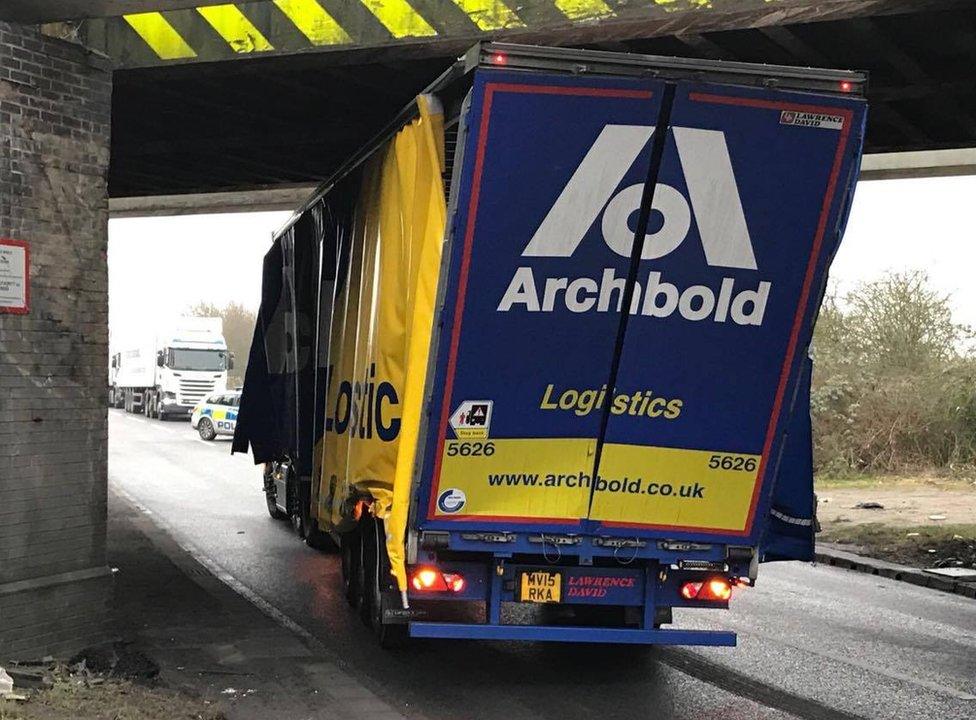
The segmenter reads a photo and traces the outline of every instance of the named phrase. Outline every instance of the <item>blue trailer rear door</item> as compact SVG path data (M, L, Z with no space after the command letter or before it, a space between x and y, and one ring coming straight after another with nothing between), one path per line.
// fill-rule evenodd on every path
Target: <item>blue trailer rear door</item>
M607 254L596 220L617 187L643 184L649 171L650 144L664 83L644 79L580 78L483 70L476 75L472 97L458 212L453 220L447 288L433 394L435 399L424 456L425 496L422 501L430 522L450 525L501 523L571 531L582 523L587 513L600 413L554 410L569 387L592 405L610 365L619 314L614 302L622 290L613 291L602 312L581 312L572 299L568 308L563 298L576 288L536 285L532 276L575 273L597 276L603 271L626 277L627 257ZM566 226L587 235L578 248L567 246ZM555 258L546 257L551 243L562 244Z
M862 100L735 87L681 83L677 86L666 147L653 198L658 224L648 229L635 288L640 308L629 320L620 358L616 393L631 396L626 408L610 414L598 471L605 483L595 489L590 516L602 532L718 535L742 544L755 544L758 538L757 518L765 517L785 431L830 262L839 243L858 170L864 119Z
M602 534L708 537L721 541L755 545L781 449L785 425L831 257L840 239L857 170L865 111L860 100L724 86L599 78L572 78L483 70L476 77L448 268L449 283L432 393L435 402L424 450L421 526L459 529L466 526L598 531ZM636 275L629 275L640 206L651 180L654 202ZM634 288L624 335L619 334L626 286ZM673 104L663 125L661 98L673 92ZM650 161L657 137L660 162Z

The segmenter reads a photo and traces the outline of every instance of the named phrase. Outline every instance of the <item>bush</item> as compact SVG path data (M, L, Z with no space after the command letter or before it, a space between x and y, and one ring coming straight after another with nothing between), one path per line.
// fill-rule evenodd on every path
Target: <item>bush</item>
M814 374L811 405L814 427L814 459L817 472L839 474L854 471L891 472L933 468L948 469L976 465L976 361L966 348L972 332L953 322L948 300L931 289L925 273L915 272L889 275L877 281L861 285L842 299L832 295L825 300L813 339Z

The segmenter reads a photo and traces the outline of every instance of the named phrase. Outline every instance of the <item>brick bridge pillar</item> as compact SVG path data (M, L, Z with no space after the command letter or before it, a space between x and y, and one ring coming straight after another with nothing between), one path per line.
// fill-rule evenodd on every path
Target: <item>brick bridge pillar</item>
M0 23L0 237L27 242L30 255L30 309L25 316L0 312L0 661L69 652L104 636L112 576L106 566L107 420L107 178L110 133L111 69L105 61L72 44L41 35L37 28Z

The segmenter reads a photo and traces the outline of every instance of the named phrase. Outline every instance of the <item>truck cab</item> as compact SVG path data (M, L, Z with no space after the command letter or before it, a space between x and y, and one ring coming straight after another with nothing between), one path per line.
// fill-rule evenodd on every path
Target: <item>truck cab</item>
M156 353L157 379L156 387L149 393L147 414L162 419L169 417L189 416L195 406L212 393L226 390L227 371L233 367L233 359L226 347L224 339L219 333L202 333L199 337L171 336L164 339Z
M181 317L151 334L139 333L118 344L119 350L111 356L109 375L109 403L111 407L123 408L130 413L141 413L151 418L188 417L196 405L211 393L226 390L228 370L233 368L233 354L229 352L223 334L223 322L221 317Z

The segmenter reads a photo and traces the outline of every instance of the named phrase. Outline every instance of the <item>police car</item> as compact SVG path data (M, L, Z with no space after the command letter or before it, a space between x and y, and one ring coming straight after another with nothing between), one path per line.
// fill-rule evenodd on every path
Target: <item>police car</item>
M201 438L208 441L214 440L218 435L233 435L235 429L241 395L241 391L223 391L209 395L194 407L191 416L191 426L198 431Z

